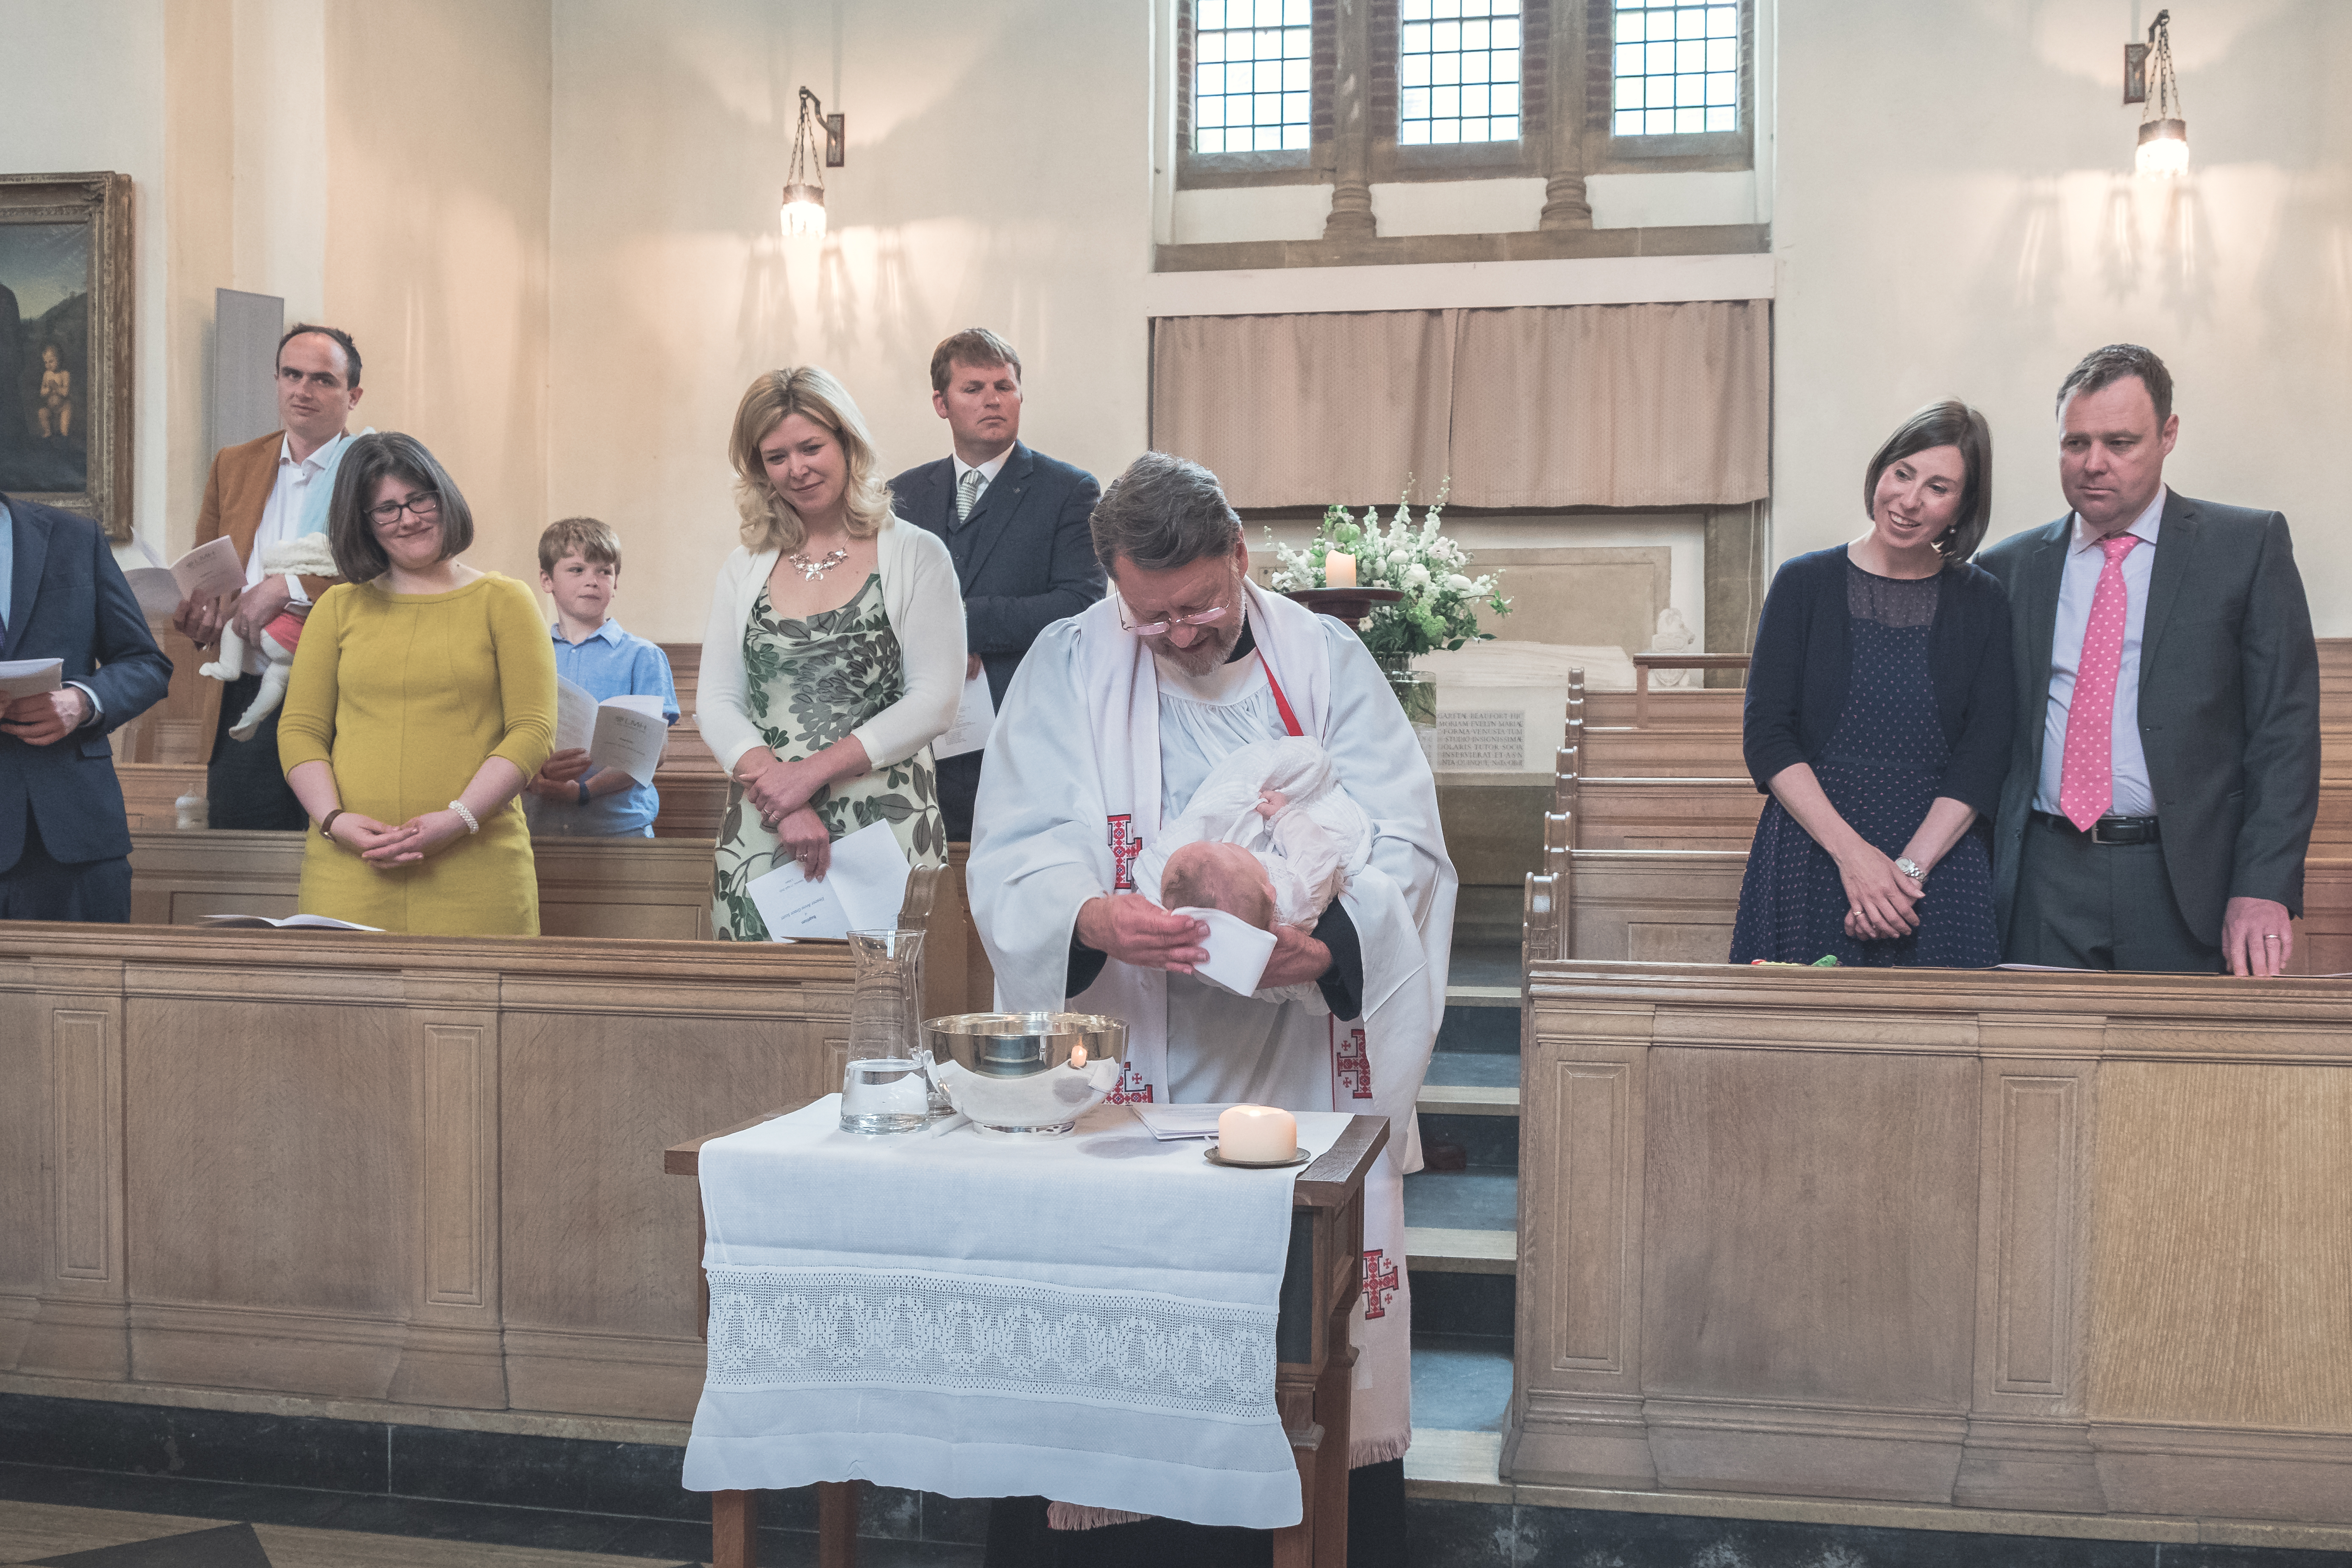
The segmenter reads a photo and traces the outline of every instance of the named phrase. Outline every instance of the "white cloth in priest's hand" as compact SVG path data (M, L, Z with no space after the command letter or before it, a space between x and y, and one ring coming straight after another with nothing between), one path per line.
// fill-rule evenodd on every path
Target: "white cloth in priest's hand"
M706 1381L685 1457L683 1484L695 1490L789 1487L856 1479L960 1497L1039 1496L1210 1524L1276 1529L1301 1519L1297 1471L1275 1400L1278 1302L1289 1243L1294 1169L1239 1172L1209 1163L1194 1142L1159 1143L1122 1104L1096 1107L1067 1138L1034 1141L862 1136L839 1131L837 1095L702 1146L699 1160L710 1304ZM1301 1148L1327 1152L1350 1119L1328 1112L1298 1116Z
M1243 997L1253 994L1277 945L1276 937L1223 910L1188 906L1170 911L1202 921L1211 929L1203 944L1208 960L1193 967L1195 974Z
M1097 1104L1116 1087L1121 1068L1116 1060L1096 1060L1081 1069L1058 1065L1045 1071L1016 1078L993 1077L974 1072L953 1061L940 1062L932 1071L958 1112L983 1125L1001 1127L1039 1127L1071 1121Z

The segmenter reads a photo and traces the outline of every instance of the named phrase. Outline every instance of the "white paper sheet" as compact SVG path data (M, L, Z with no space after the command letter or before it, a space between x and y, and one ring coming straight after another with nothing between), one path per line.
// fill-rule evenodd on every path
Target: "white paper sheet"
M994 720L995 710L985 670L979 675L967 679L963 687L953 723L933 744L932 752L935 761L984 749Z
M234 542L224 535L196 548L174 563L170 572L184 595L215 595L241 593L246 584L246 571L238 562Z
M651 783L666 745L668 728L660 711L658 697L645 699L621 697L608 700L597 708L590 750L590 761L598 767L619 768L641 784ZM636 705L643 700L656 705L650 715Z
M1216 1135L1219 1114L1230 1107L1230 1102L1164 1105L1137 1104L1129 1108L1156 1140L1165 1142L1211 1138Z
M556 704L557 709L553 749L557 751L585 749L592 743L599 704L593 695L576 684L558 677Z
M62 683L62 659L55 658L0 662L0 700L12 700L26 697L42 695L58 689Z
M831 845L831 865L823 881L810 881L797 861L791 861L747 884L746 888L773 940L839 939L855 930L890 929L898 924L909 873L908 863L889 824L877 821L844 837Z
M206 927L227 928L321 929L371 932L379 932L383 930L318 914L299 913L292 916L278 919L249 914L215 914L205 917L203 922Z
M1200 920L1210 926L1210 933L1203 944L1208 953L1207 961L1195 966L1195 974L1244 997L1254 994L1277 944L1277 938L1222 910L1184 906L1170 912Z
M554 751L586 749L595 767L617 767L641 784L650 783L665 749L668 729L660 696L626 694L598 701L585 689L558 677Z
M159 565L130 569L124 575L142 610L149 616L169 616L175 610L184 596L171 571Z

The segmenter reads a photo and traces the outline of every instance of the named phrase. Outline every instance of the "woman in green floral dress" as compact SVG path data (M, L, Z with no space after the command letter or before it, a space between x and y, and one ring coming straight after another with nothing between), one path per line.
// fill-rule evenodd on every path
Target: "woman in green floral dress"
M877 821L887 822L912 866L943 866L946 848L929 743L953 721L964 671L963 611L954 567L944 545L931 534L891 516L864 424L847 393L824 371L805 367L761 374L743 396L730 443L745 541L721 566L697 689L698 724L733 783L716 847L712 924L721 940L769 940L746 884L793 858L818 878L829 867L831 841Z

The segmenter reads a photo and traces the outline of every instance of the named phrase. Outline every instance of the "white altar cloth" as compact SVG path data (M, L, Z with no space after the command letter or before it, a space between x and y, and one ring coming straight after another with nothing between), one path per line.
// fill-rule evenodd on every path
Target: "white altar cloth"
M1276 1327L1297 1169L1244 1172L1210 1165L1199 1142L1158 1142L1122 1104L1096 1107L1066 1138L1011 1143L965 1129L944 1135L864 1136L839 1131L837 1095L796 1112L702 1145L699 1159L710 1303L707 1374L685 1459L683 1484L695 1490L780 1488L854 1479L961 1497L1030 1496L1218 1525L1276 1529L1303 1517L1296 1465L1274 1401ZM1301 1147L1320 1154L1348 1125L1345 1113L1299 1114Z

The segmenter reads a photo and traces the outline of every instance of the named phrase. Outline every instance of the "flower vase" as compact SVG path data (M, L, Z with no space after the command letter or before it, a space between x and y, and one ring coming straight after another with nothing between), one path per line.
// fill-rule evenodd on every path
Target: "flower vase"
M1438 764L1438 737L1436 706L1436 683L1433 677L1412 668L1411 656L1374 656L1376 661L1400 703L1427 761L1433 770Z

